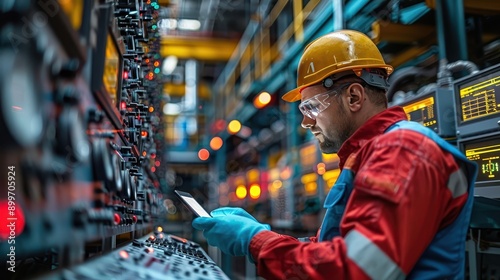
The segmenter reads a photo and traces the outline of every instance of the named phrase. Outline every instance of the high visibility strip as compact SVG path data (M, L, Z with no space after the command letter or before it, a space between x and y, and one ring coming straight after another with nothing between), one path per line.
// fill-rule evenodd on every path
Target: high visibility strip
M372 279L382 279L386 280L393 279L405 279L406 276L399 266L369 239L359 232L355 230L351 230L345 237L345 241L347 248L347 254L350 259Z
M448 188L452 194L453 198L455 198L462 195L467 192L468 188L468 182L466 177L462 169L458 169L458 170L451 174L448 181Z

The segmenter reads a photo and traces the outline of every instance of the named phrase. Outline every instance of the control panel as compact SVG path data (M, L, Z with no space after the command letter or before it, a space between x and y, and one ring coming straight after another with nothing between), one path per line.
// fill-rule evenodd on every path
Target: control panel
M196 243L177 236L160 232L154 232L142 238L133 240L133 242L110 253L104 256L95 258L84 264L73 267L69 269L64 269L45 276L39 279L104 279L108 278L113 279L117 278L122 279L139 279L162 280L171 279L224 280L229 279L200 246Z

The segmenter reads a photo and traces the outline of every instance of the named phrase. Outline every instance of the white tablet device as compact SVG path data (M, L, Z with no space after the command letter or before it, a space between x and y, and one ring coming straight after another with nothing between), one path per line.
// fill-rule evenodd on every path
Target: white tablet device
M194 213L198 216L201 217L211 217L211 215L193 198L191 194L182 191L174 190L174 191L181 199L186 206Z

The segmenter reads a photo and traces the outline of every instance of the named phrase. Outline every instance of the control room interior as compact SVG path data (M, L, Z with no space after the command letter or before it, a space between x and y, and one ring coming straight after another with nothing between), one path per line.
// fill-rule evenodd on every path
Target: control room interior
M390 76L387 96L390 106L402 106L410 120L419 122L456 147L480 167L473 192L475 197L468 237L465 241L467 279L500 279L500 27L500 1L494 0L76 0L7 1L0 3L0 181L4 186L0 195L2 226L0 240L3 279L180 279L259 279L255 265L244 257L230 256L209 245L201 232L191 226L195 216L175 194L175 190L187 192L209 212L220 207L241 207L277 232L299 237L315 235L325 213L323 202L340 173L338 155L321 153L312 133L301 127L302 116L296 104L283 101L281 96L296 86L299 58L305 46L319 36L339 29L353 29L368 35L394 70ZM183 266L164 276L159 264L146 266L136 256L157 255L158 240L165 240L165 253Z

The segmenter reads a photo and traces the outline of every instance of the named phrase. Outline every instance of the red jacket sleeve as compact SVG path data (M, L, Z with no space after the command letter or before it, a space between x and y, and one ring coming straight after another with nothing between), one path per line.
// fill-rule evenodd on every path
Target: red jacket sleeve
M447 178L459 168L451 155L442 151L435 143L420 134L409 131L397 130L377 138L364 146L354 158L354 165L345 167L355 170L354 188L346 208L341 224L341 235L326 242L300 242L294 238L267 231L257 234L250 243L250 251L256 262L259 275L267 279L370 279L362 264L365 260L375 265L383 259L375 254L352 253L355 246L346 236L352 235L362 236L401 271L405 276L409 273L433 238L437 231L450 223L458 214L466 199L467 194L454 198L447 187Z

